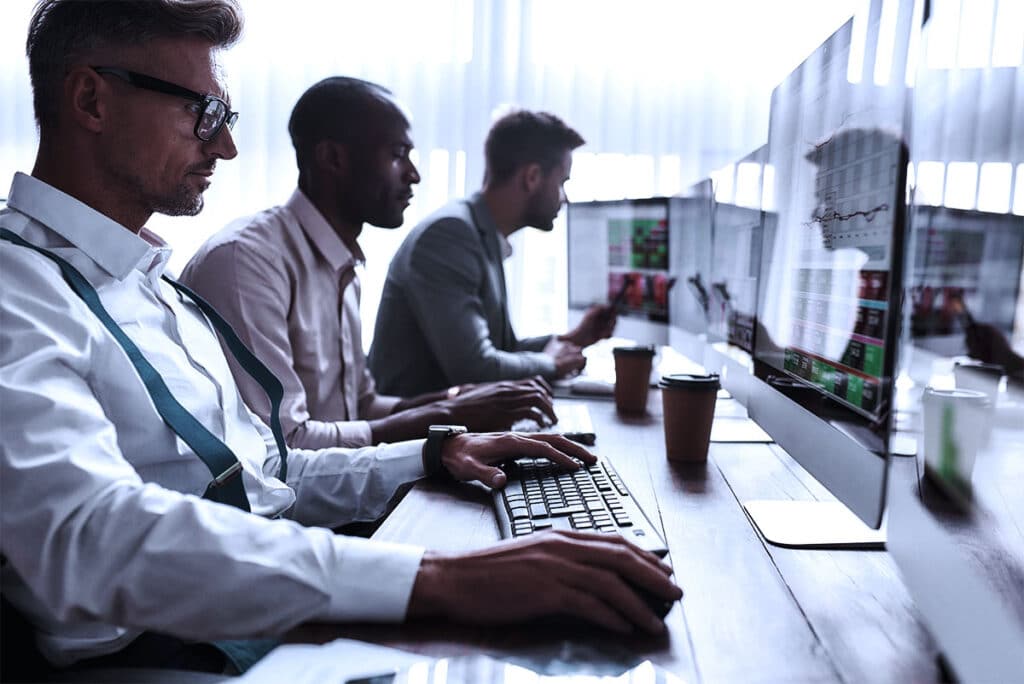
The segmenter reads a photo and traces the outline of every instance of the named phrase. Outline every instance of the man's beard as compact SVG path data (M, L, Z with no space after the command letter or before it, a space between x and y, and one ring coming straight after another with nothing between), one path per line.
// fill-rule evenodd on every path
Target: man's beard
M156 194L147 188L142 178L135 174L114 168L110 171L115 179L120 182L136 197L148 207L151 212L164 214L170 216L194 216L200 213L204 205L202 192L190 187L185 181L176 185L172 192L164 194Z
M554 227L554 220L557 216L557 211L553 216L550 211L545 211L540 198L535 197L531 199L526 208L524 224L546 232L552 231Z
M175 189L173 193L168 195L148 198L154 212L172 216L195 216L202 211L204 204L202 193L189 188L187 184L181 183Z

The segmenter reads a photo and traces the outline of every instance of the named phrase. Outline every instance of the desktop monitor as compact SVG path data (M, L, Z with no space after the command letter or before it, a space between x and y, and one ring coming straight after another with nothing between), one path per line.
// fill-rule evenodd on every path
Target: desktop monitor
M901 78L880 86L866 65L872 64L879 37L879 12L850 19L772 92L766 170L772 182L765 192L763 209L769 217L763 236L754 354L756 382L752 382L748 408L750 417L839 500L824 502L745 501L744 508L768 542L788 546L880 548L885 544L881 527L886 489L894 371L899 334L907 158L903 137L906 91ZM910 21L896 21L908 34L895 36L895 54L907 51ZM855 21L861 30L854 50Z
M677 282L670 304L669 319L669 345L676 351L697 364L702 362L708 326L708 317L712 302L711 278L710 274L714 195L712 180L704 179L692 185L684 192L670 200L669 240L674 246L670 254L671 271Z
M997 47L1007 22L993 22L982 3L934 2L920 39L922 48L913 91L909 159L914 172L904 294L907 303L899 374L901 429L918 441L912 482L894 481L890 492L889 549L926 628L933 637L956 681L1021 681L1024 675L1024 471L1020 467L1024 446L1024 370L1013 361L1024 356L1024 304L1021 291L1024 236L1024 102L1021 98L1024 69L1018 33L1015 51ZM971 434L982 434L968 478L968 496L951 496L931 466L951 453L942 441L923 440L925 387L949 391L969 379L954 372L954 364L970 355L977 361L999 364L1010 373L990 387L988 409L972 425ZM983 60L957 48L966 42L985 49ZM978 25L990 27L994 37L976 33Z
M674 281L670 268L670 253L674 248L669 233L670 201L665 198L569 203L567 213L568 257L568 297L571 328L590 306L617 302L618 320L616 336L636 339L639 343L660 345L667 342L667 324Z
M753 367L754 336L757 325L756 314L764 216L761 210L762 180L767 148L763 146L734 164L730 164L712 175L715 179L713 213L713 230L709 271L710 297L704 365L707 370L720 376L723 387L743 405L747 404Z

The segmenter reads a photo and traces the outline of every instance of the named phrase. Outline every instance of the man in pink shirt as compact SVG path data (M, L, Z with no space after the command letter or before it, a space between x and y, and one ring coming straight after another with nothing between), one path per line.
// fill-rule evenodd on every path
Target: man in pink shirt
M281 379L285 389L281 418L289 445L302 448L355 447L422 437L431 423L461 423L475 431L507 430L516 420L532 419L543 425L555 419L548 384L542 379L458 386L405 399L377 394L361 343L360 284L357 270L365 261L357 240L365 223L386 228L398 227L420 176L408 155L413 147L408 119L387 89L358 79L338 77L323 80L307 90L295 106L288 124L299 167L298 187L285 204L233 222L203 245L183 272L181 280L214 305L258 357ZM264 392L235 363L231 366L246 403L266 421L271 408Z

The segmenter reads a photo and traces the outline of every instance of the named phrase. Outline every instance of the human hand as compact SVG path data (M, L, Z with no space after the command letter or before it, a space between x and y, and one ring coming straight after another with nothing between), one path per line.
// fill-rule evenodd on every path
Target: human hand
M671 568L652 554L635 547L618 534L599 534L557 531L526 536L480 551L457 556L444 556L430 552L425 554L414 584L408 611L409 617L439 617L471 624L512 624L549 616L578 618L616 632L629 633L638 629L651 634L663 633L664 625L633 587L665 601L677 601L683 593L670 579Z
M555 464L571 471L579 470L577 459L588 465L596 463L596 457L583 447L558 434L535 434L501 433L479 434L468 433L449 437L443 442L441 460L443 467L456 479L462 481L477 480L496 489L503 488L507 482L507 475L495 465L525 457L546 458Z
M611 305L590 306L574 330L562 336L561 339L568 341L582 348L589 346L602 339L606 339L613 334L617 321L617 313L615 307Z
M975 323L966 327L965 336L965 342L969 356L982 362L998 364L1009 370L1016 366L1020 358L1013 350L1005 335L997 328L989 324Z
M453 398L440 402L451 417L447 422L466 425L470 431L483 432L509 429L512 424L520 420L529 419L542 426L557 423L557 417L553 408L552 391L550 385L540 377L529 379L478 384L466 391L462 390Z
M580 347L559 337L553 336L542 352L552 357L555 363L555 373L557 377L563 377L582 370L586 364L586 359L582 352Z

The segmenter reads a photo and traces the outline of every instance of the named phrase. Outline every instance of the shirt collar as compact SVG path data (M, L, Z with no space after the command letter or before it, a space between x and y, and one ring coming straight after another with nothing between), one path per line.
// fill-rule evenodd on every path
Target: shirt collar
M483 193L478 191L469 198L474 220L477 224L477 229L485 233L492 233L496 239L502 260L509 259L513 252L512 246L504 234L499 230L491 212L484 199Z
M285 205L296 217L304 233L336 272L353 265L365 263L365 256L358 244L354 243L354 249L350 250L337 233L306 195L297 187Z
M513 255L513 247L510 241L501 232L496 232L501 252L502 259L506 260Z
M65 239L112 277L122 281L135 267L147 274L155 269L161 272L166 265L171 251L164 241L144 227L138 236L120 224L71 196L36 178L19 172L15 174L9 194L8 206L31 218Z

